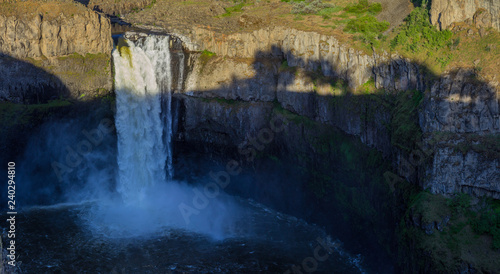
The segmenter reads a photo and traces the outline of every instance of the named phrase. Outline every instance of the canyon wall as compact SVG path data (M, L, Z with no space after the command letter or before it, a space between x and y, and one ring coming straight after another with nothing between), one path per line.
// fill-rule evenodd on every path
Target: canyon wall
M93 9L104 13L109 15L113 15L117 16L137 10L141 9L155 1L147 0L129 0L125 1L105 0L92 0L86 1L88 7ZM82 0L81 3L86 2Z
M426 167L411 174L399 173L411 181L419 181L422 187L431 189L434 193L450 194L461 192L500 198L500 173L498 158L488 156L484 152L469 148L457 150L463 140L467 144L472 136L476 136L475 145L493 146L492 150L499 150L495 139L500 131L500 117L498 83L487 83L479 80L474 72L466 69L452 71L440 76L431 75L422 67L397 55L381 54L367 55L359 51L345 47L333 37L281 27L274 27L251 32L228 35L217 35L212 31L195 28L188 34L180 35L189 51L211 50L216 56L193 55L190 62L191 72L186 81L185 93L192 98L187 101L186 109L191 108L195 98L206 100L212 98L241 102L275 102L283 109L315 121L334 126L351 135L359 137L362 142L381 151L399 169L401 162L412 151L405 151L404 145L398 146L394 144L394 125L390 126L394 113L394 96L405 90L417 90L425 95L414 118L422 132L424 143L433 153ZM204 128L208 132L206 119L216 120L235 113L227 111L203 113L201 121L190 117L189 129ZM221 133L225 131L238 132L241 125L229 122L219 125L217 132ZM448 139L433 143L434 135L446 132ZM381 90L374 94L362 93L366 85ZM452 143L450 139L457 139L455 149L442 145ZM493 138L493 143L484 140Z
M112 89L111 58L112 43L110 21L104 16L94 12L75 2L57 2L52 1L42 2L35 1L4 3L0 17L0 70L4 76L0 81L0 98L4 100L29 103L45 101L62 96L72 98L107 94Z
M461 22L467 20L473 20L477 27L486 27L484 28L492 27L500 31L500 2L496 0L433 0L431 4L430 15L432 24L437 26L441 29L445 29L455 22Z

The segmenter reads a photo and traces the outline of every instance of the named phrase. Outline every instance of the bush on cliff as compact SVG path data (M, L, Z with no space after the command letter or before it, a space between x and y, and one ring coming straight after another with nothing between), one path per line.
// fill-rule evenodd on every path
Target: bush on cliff
M390 23L386 21L378 21L374 16L370 15L366 15L359 18L354 19L349 21L344 29L345 31L352 32L357 32L365 34L372 33L378 34L388 29Z
M358 39L362 40L365 43L370 44L375 47L378 47L380 43L380 40L384 38L383 32L387 30L390 24L389 22L385 21L379 21L372 15L368 14L354 19L349 20L347 24L344 29L344 31L354 33L360 33L362 34Z
M344 7L344 11L352 13L358 13L358 14L367 12L374 15L375 15L382 11L382 7L380 3L369 3L368 0L359 0L357 4L349 5L345 8Z
M423 51L429 52L434 50L438 50L446 45L452 36L452 32L447 30L439 31L430 23L428 11L424 8L419 7L419 8L414 9L406 19L399 32L391 42L391 48L394 49L399 46L405 50L410 51L415 53Z

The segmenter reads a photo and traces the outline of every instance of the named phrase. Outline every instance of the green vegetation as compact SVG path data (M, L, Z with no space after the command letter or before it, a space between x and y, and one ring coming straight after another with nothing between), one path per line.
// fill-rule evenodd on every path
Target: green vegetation
M357 32L362 33L366 35L371 34L377 35L388 29L390 23L386 21L379 22L374 16L370 15L366 15L359 18L354 19L349 21L344 29L345 31L350 32Z
M348 6L344 8L344 11L352 13L356 13L358 14L365 13L369 13L373 15L375 15L382 11L382 7L380 3L372 2L374 3L369 3L368 0L359 0L357 4L348 5Z
M322 16L323 19L327 20L332 18L332 14L337 12L343 9L340 7L328 7L320 10L316 13L317 15Z
M363 93L368 94L369 94L375 91L376 90L374 78L370 78L367 82L362 85L361 88L360 88Z
M223 17L228 17L232 15L234 13L238 13L243 12L243 7L249 5L253 4L254 3L250 3L245 0L242 1L234 6L226 8L225 9L226 12L220 16Z
M382 33L387 30L389 26L389 22L385 21L379 21L374 17L383 10L381 4L374 2L371 3L366 0L358 0L358 2L344 7L340 6L333 6L320 0L282 0L282 2L288 2L293 4L291 13L295 14L294 21L300 21L306 18L302 16L321 16L326 24L319 27L326 28L336 29L340 26L344 26L344 31L350 33L360 33L353 40L361 40L363 43L362 47L370 51L373 47L377 48L381 45L380 41L385 41L386 36Z
M377 14L382 10L381 3L370 3L366 0L359 0L357 4L348 5L343 9L344 11L343 17L355 16L356 18L346 20L346 24L344 28L345 32L354 33L358 33L362 34L354 38L357 40L361 40L364 44L368 44L376 48L380 47L380 40L386 39L383 34L389 27L389 22L385 21L379 21L373 16Z
M431 55L433 51L440 49L447 45L453 34L448 30L438 31L435 26L430 25L429 15L427 10L419 7L414 9L406 19L399 32L391 42L390 45L392 49L399 48L415 53L421 52L423 51Z
M210 58L216 55L214 52L211 52L207 50L204 50L201 52L201 56L206 58Z
M376 48L380 47L380 40L384 39L383 32L387 30L390 24L386 21L379 21L372 15L364 15L364 16L350 20L344 29L344 31L354 33L361 33L362 35L357 38L365 43L370 44Z
M430 193L425 191L421 191L411 196L411 201L405 217L400 224L400 238L407 246L413 254L424 255L425 260L431 265L436 272L449 272L459 268L465 263L487 272L494 272L499 268L500 254L498 250L500 246L500 201L489 198L476 199L466 194L457 194L451 198L446 198L440 195Z
M208 51L209 50L203 50L200 55L200 72L202 72L203 71L205 67L212 58L216 56L216 53Z
M155 3L156 5L156 0L152 0L152 2L146 6L144 7L147 9L148 9L152 8Z
M296 74L298 71L298 67L294 66L289 66L287 60L284 60L280 66L279 71L280 72L286 72L284 71L290 72Z
M500 249L500 200L487 200L486 206L482 208L479 212L479 216L470 222L474 231L479 234L488 234L492 236L493 240L492 244L493 248L497 250Z
M2 126L9 127L17 125L23 126L28 124L35 120L41 119L49 114L55 109L72 105L69 101L61 99L57 100L51 100L46 103L42 104L28 104L30 105L17 104L9 102L0 102L0 112L2 119Z
M417 111L423 100L423 93L416 90L403 91L396 96L395 104L392 115L391 124L391 144L397 147L408 153L412 151L416 142L421 139L422 133L417 121L418 121Z

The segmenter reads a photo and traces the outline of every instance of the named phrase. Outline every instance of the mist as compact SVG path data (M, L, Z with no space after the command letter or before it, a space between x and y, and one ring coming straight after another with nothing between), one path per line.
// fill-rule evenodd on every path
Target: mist
M63 204L80 204L83 208L81 215L83 227L98 237L118 238L125 237L145 237L168 234L170 229L182 229L207 235L213 239L218 240L242 234L242 229L248 230L248 225L237 226L244 219L245 211L234 197L229 196L219 189L216 196L209 192L209 197L205 195L203 186L214 183L205 178L191 183L166 179L150 183L138 193L136 199L125 199L117 189L117 175L119 171L117 161L117 138L113 128L109 126L109 119L90 116L54 121L44 124L36 134L31 137L22 157L18 162L19 168L19 203L24 208Z

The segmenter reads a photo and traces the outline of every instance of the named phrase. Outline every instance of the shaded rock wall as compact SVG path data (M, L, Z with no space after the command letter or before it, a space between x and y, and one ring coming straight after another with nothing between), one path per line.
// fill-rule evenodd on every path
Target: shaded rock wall
M457 193L468 193L477 196L490 196L500 200L500 163L499 159L488 159L483 155L474 151L470 151L465 154L453 148L445 147L436 149L431 169L426 172L428 176L428 180L424 181L424 188L429 188L432 193L448 194Z
M473 72L462 69L446 75L433 83L423 105L420 120L420 126L424 132L442 131L460 133L469 133L488 134L500 132L500 94L497 89L490 84L479 81Z
M381 151L386 157L390 157L397 168L407 155L392 145L390 127L392 106L388 97L402 90L415 89L424 93L424 99L416 119L424 135L439 132L486 135L500 133L500 97L498 91L498 83L486 83L477 78L473 72L465 69L451 72L441 76L430 75L426 69L406 59L385 53L369 55L344 47L334 38L310 32L306 32L276 27L248 33L219 36L208 30L196 29L188 36L181 37L189 50L209 50L215 52L217 57L192 59L192 71L186 84L186 94L193 97L214 98L245 101L275 101L284 109L322 123L332 125L349 134L359 137L362 142ZM425 138L424 142L440 160L432 162L425 168L429 173L417 172L406 178L412 181L419 180L422 186L429 187L436 193L450 194L459 191L496 196L500 176L496 162L473 151L466 152L464 157L475 158L477 162L464 161L461 168L454 164L455 155ZM384 89L386 93L371 96L358 92L344 94L332 84L331 79L343 80L350 90L358 89L371 80L376 88ZM474 179L484 176L485 171L487 180L494 182L485 187L484 181ZM222 113L213 113L214 120L228 114ZM443 166L449 164L455 168L444 171ZM465 170L469 170L467 177L460 174ZM232 123L222 123L226 126L233 127ZM477 169L478 165L490 168Z

